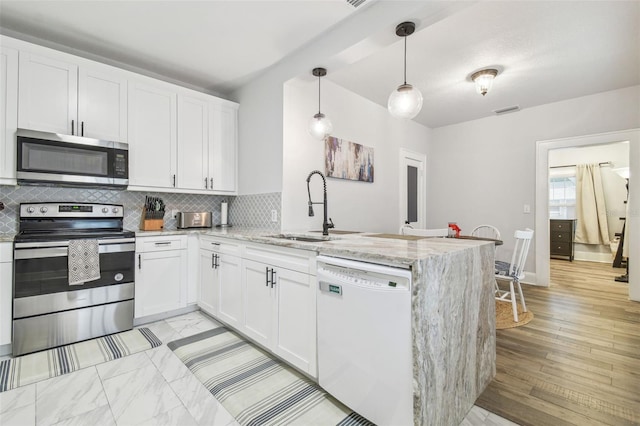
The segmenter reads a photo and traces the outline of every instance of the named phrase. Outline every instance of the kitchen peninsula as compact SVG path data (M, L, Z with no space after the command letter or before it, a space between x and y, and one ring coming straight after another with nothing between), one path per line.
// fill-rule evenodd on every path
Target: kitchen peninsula
M475 401L495 375L495 310L493 294L493 245L485 242L444 238L433 238L411 241L389 238L374 238L359 234L322 237L318 234L272 235L261 231L237 229L199 231L200 235L235 244L242 243L285 247L329 256L411 269L412 281L411 303L413 378L413 416L415 425L430 425L459 424L473 405Z

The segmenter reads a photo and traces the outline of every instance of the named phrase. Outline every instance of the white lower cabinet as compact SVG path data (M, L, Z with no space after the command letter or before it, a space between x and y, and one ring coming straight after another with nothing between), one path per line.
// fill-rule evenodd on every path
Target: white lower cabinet
M207 313L213 316L218 316L219 290L219 276L218 271L215 266L216 259L218 255L215 251L200 249L199 254L200 288L198 302L198 306Z
M317 378L316 341L316 301L315 252L239 241L227 238L219 238L202 235L200 239L200 294L198 303L201 309L238 331L294 366L312 376Z
M138 237L136 241L136 258L137 264L135 282L135 317L139 318L168 312L186 307L187 295L187 236L172 236L170 237Z
M240 245L227 240L213 238L206 236L200 236L200 250L199 257L200 285L198 303L199 307L208 314L221 319L228 324L237 328L242 322L241 285L241 270Z
M285 269L277 269L276 285L277 323L273 348L274 353L300 369L316 377L316 276Z
M275 295L277 288L272 284L272 280L276 280L277 272L267 264L244 259L242 269L242 280L243 286L245 314L243 328L244 333L265 347L272 347L276 316L276 299Z
M313 376L317 376L316 353L316 329L315 252L283 248L269 245L247 244L244 249L242 282L243 286L244 323L241 331L286 361Z
M219 294L219 318L234 328L241 328L243 315L241 276L241 258L237 256L232 256L224 253L220 255L218 270Z
M0 243L0 345L12 344L12 275L13 271L12 264L12 254L13 248L10 242Z

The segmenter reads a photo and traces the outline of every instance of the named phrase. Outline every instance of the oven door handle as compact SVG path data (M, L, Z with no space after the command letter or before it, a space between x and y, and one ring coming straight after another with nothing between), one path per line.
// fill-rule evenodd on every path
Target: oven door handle
M61 240L57 241L50 241L28 242L15 242L15 249L38 248L46 248L51 247L55 248L60 247L67 247L69 240ZM135 238L120 238L116 239L110 239L98 240L98 244L101 246L114 244L135 243Z
M68 246L60 246L58 247L36 248L23 249L17 248L14 252L14 260L58 257L66 257L68 254ZM133 252L135 251L135 244L131 243L126 244L117 244L99 245L99 254L108 253Z

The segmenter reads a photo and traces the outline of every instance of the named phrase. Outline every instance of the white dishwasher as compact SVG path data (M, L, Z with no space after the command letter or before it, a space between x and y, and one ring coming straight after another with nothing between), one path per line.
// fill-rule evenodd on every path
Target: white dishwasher
M317 301L318 331L318 362L319 384L340 401L364 417L380 426L391 425L396 426L413 425L412 347L411 340L411 270L325 256L318 256L318 296Z

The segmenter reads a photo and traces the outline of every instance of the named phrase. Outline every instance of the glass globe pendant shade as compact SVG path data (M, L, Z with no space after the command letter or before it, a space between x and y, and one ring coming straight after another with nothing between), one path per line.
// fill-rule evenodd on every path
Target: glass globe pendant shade
M391 93L388 100L388 109L391 115L399 118L412 119L420 112L423 102L423 98L421 92L410 84L405 83L399 86L398 89Z
M333 130L333 126L329 118L328 118L322 113L316 113L310 120L308 129L310 134L315 138L321 140L325 139Z

